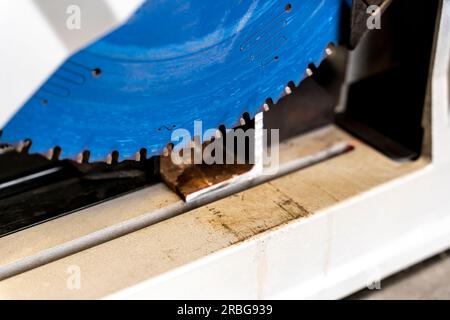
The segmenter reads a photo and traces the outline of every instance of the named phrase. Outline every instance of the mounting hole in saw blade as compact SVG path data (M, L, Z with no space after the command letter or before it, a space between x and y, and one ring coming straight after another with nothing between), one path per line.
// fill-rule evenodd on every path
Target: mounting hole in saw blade
M96 78L100 77L102 73L102 70L100 68L96 68L92 70L92 76Z
M285 12L290 12L292 10L292 6L289 2L288 4L286 4L285 8Z

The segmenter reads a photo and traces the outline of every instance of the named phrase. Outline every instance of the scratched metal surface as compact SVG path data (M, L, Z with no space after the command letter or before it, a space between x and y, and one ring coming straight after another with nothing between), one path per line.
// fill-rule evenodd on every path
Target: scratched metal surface
M227 127L233 127L244 112L254 116L268 97L277 101L289 80L297 84L305 77L305 70L310 63L319 64L324 57L324 50L328 44L338 42L342 7L350 4L349 0L228 0L214 1L192 0L164 1L146 1L125 25L70 57L29 100L5 127L1 138L3 142L15 143L29 138L33 142L30 152L46 153L55 146L62 147L62 158L75 158L82 150L91 150L91 161L102 160L114 150L119 151L120 160L131 157L142 148L147 148L149 156L159 154L170 139L173 128L183 128L193 132L193 120L203 120L203 129L216 128L223 124Z

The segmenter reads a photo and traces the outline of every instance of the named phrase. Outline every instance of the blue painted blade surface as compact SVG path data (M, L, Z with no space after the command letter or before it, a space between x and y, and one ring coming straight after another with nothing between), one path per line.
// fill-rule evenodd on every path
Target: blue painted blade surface
M243 113L248 112L252 117L259 111L267 97L277 101L289 80L297 84L305 77L305 70L310 63L319 64L324 56L324 50L328 44L339 42L342 8L349 5L349 0L293 0L288 3L274 0L147 0L126 24L72 56L39 89L3 129L2 142L16 143L25 139L32 139L31 152L46 153L56 145L62 148L62 158L75 158L82 150L91 150L91 161L103 160L114 150L119 151L120 159L131 158L140 148L147 148L149 155L160 154L171 138L171 130L182 127L192 132L194 120L203 120L203 129L217 128L223 123L227 128L235 126Z

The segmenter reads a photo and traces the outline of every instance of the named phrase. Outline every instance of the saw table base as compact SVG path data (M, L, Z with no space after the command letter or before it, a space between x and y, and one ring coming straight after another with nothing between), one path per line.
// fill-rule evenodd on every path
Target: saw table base
M285 275L304 281L316 278L328 269L327 264L339 264L336 254L345 249L338 244L346 244L340 236L353 230L359 236L365 232L372 235L374 231L371 226L362 226L374 221L364 215L365 210L357 209L358 203L371 203L378 200L370 200L377 194L375 190L351 200L356 195L392 180L417 171L414 176L421 177L428 163L427 159L401 164L394 162L362 143L355 141L355 150L349 153L239 193L116 239L66 257L0 282L0 297L5 298L21 297L62 298L101 298L137 285L139 287L119 293L118 297L168 297L177 292L177 297L237 297L269 297L278 292L277 286L283 286L278 277ZM67 268L74 265L79 266L82 273L82 290L68 290L66 284ZM125 197L103 204L110 209L97 210L97 214L114 214L114 208L120 207L123 215L132 211L131 203ZM382 239L374 237L374 241L355 246L354 257L359 257ZM346 220L347 224L332 224L331 216L352 214L353 221ZM381 208L377 220L391 226L389 220L399 218L388 214ZM9 244L32 236L18 233L9 238ZM400 189L401 181L414 179L407 177L390 183L388 188ZM82 212L52 222L67 225L62 219L84 216ZM406 222L401 228L404 232L414 220L404 218ZM15 261L19 256L10 251L9 259ZM272 251L272 246L288 246L281 250ZM186 290L171 290L182 283ZM336 129L331 129L336 134L351 137ZM390 202L382 201L377 205L389 207ZM402 234L393 230L386 235ZM35 228L49 228L47 223ZM34 248L39 255L39 244ZM216 285L207 287L213 280ZM339 245L334 250L331 245ZM342 227L342 231L333 230ZM140 200L141 206L145 200Z

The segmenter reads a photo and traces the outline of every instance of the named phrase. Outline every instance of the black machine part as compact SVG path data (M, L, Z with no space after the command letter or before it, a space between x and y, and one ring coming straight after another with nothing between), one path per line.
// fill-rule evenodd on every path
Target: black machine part
M398 161L406 161L418 158L422 151L424 131L422 124L423 114L429 91L429 82L434 45L434 40L440 6L438 1L418 1L413 3L407 0L393 0L389 7L382 16L382 29L372 31L365 37L360 39L358 47L351 54L349 60L352 72L347 75L347 86L345 110L337 115L337 123L391 158Z

